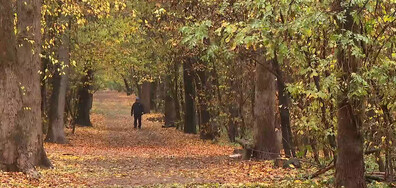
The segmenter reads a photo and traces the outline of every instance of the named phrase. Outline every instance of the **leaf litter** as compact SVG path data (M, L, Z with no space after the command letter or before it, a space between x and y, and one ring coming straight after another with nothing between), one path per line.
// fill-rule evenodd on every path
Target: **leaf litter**
M200 140L198 135L185 134L173 128L161 128L162 124L158 121L148 121L147 118L158 119L162 114L148 114L143 116L141 131L133 128L133 119L130 115L130 107L135 98L121 93L107 91L95 93L91 119L94 127L77 127L74 135L70 130L66 130L69 143L64 145L46 143L45 147L48 157L54 165L54 169L38 169L42 176L40 180L31 180L21 173L0 172L0 179L1 187L143 187L244 187L248 186L257 187L278 187L279 182L293 182L293 187L304 181L292 181L302 173L307 173L296 169L283 169L273 168L272 161L243 161L228 157L236 147L230 144L218 144L211 141Z

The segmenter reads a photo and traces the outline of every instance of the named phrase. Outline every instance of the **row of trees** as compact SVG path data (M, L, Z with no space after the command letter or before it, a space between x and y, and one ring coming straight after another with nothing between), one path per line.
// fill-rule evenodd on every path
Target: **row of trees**
M277 137L281 134L284 154L289 157L304 157L309 150L314 160L319 164L323 163L322 156L329 160L334 158L336 169L336 186L365 187L365 168L364 153L374 152L378 170L383 171L388 181L394 178L394 157L395 81L395 54L394 50L395 12L394 3L387 1L344 1L340 0L304 1L292 1L192 1L140 2L134 8L138 13L137 17L142 38L156 42L152 46L156 47L154 56L144 56L159 67L155 73L143 70L144 75L152 78L151 83L161 83L163 93L166 125L179 122L178 127L188 133L199 133L202 139L215 139L225 133L232 142L242 137L253 145L252 156L261 159L272 159L281 155Z
M93 85L93 62L89 61L79 64L72 60L73 52L89 42L85 41L80 42L76 31L87 29L88 22L92 23L109 16L111 10L116 11L120 10L126 5L121 1L84 1L80 2L65 0L46 0L42 2L34 0L21 0L0 2L0 69L1 73L0 84L0 101L1 105L0 124L0 154L0 170L11 171L21 171L37 177L35 166L51 167L51 163L47 158L43 146L45 132L45 141L57 143L67 143L64 130L70 119L74 125L91 126L89 114L92 103ZM97 58L101 54L90 54ZM86 60L82 58L79 62Z
M293 1L236 1L232 0L212 1L118 1L90 0L79 2L63 0L45 0L40 13L40 5L35 2L18 0L0 5L2 26L0 33L1 70L6 76L0 79L1 96L2 110L11 112L1 114L1 133L0 142L3 156L8 156L0 166L4 170L31 169L46 157L41 143L43 128L48 142L66 143L64 131L65 125L91 126L89 115L95 90L103 88L118 89L141 96L148 112L151 108L165 112L165 127L174 125L186 133L198 133L202 139L217 139L225 135L232 142L244 140L252 145L252 156L261 159L272 159L284 154L288 157L306 157L308 151L317 163L323 163L322 155L329 161L333 158L336 164L336 186L365 187L364 174L365 170L364 151L374 151L379 170L384 171L389 181L394 177L394 125L396 103L395 29L395 3L390 1L345 1L341 0ZM22 149L28 150L32 146L39 157L24 157ZM36 11L19 12L25 9L17 9L25 2ZM26 140L15 139L20 131L31 134ZM21 159L31 159L29 168L24 167ZM41 62L41 86L37 73Z

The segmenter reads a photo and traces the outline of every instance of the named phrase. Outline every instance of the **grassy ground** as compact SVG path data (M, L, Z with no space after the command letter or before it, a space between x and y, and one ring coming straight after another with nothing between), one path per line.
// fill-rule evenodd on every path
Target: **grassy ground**
M8 173L0 172L0 187L146 187L324 187L327 183L320 179L322 185L315 180L302 181L297 178L316 170L312 168L307 170L285 169L273 169L272 162L252 161L242 161L229 158L235 146L214 143L200 140L196 135L187 135L173 128L163 129L161 123L145 120L150 117L160 116L160 114L153 114L145 115L143 119L143 127L140 131L133 129L132 120L130 116L130 107L135 97L113 92L100 92L95 94L92 117L93 127L89 128L77 128L76 133L72 134L67 130L69 145L45 144L46 151L55 168L51 169L38 169L43 177L39 180L32 180L20 173Z

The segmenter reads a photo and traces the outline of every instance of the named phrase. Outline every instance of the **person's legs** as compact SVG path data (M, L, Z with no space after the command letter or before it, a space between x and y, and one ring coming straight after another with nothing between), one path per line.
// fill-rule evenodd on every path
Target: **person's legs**
M134 128L137 128L137 124L138 116L136 115L134 115Z
M142 117L141 114L138 118L139 124L139 126L138 126L140 130L141 126L142 123L141 122Z

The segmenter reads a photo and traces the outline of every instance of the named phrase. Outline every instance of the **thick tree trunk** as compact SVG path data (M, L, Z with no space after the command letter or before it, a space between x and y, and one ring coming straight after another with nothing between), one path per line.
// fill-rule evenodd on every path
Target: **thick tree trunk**
M170 127L175 126L176 116L175 102L173 98L172 91L172 83L170 75L169 77L168 75L165 81L165 91L164 89L165 97L165 127Z
M19 32L16 39L14 32L14 22L13 1L3 0L0 3L0 105L0 132L0 170L11 171L22 171L31 175L37 175L34 170L36 165L41 165L50 166L43 147L43 141L41 111L40 77L38 73L40 69L40 46L41 42L40 23L40 19L41 1L27 0L17 0L16 5L18 18L17 27ZM30 40L35 43L29 43Z
M277 86L278 90L279 108L281 124L282 136L282 143L285 154L288 157L294 157L296 156L293 142L291 129L290 124L289 100L289 96L285 89L285 82L283 77L283 73L280 68L277 58L272 61L274 68L274 69L277 75Z
M254 148L253 155L255 158L268 160L269 159L273 159L279 156L280 148L278 148L279 144L277 144L276 133L275 128L276 114L276 89L275 82L276 84L275 76L268 70L273 68L272 67L271 63L265 60L264 54L258 54L258 61L256 65L256 71L255 102L254 117L255 115L254 124Z
M337 114L338 116L338 129L337 134L338 152L336 164L336 186L339 187L345 186L346 187L366 187L364 176L364 172L363 147L363 139L360 133L360 128L362 124L360 117L354 115L356 109L348 102L346 100L338 102L339 109Z
M141 97L141 102L143 105L144 109L144 113L146 114L150 113L151 109L151 83L147 81L145 81L144 83L143 81L141 92L140 99Z
M157 110L157 108L159 104L157 102L157 97L159 96L157 96L159 92L158 90L160 90L160 86L158 85L157 81L155 81L150 83L151 87L150 85L150 110L154 111L155 113Z
M362 125L363 104L361 100L348 98L349 88L350 90L349 84L352 79L352 74L357 72L359 67L359 61L350 51L345 49L341 46L339 46L337 56L337 62L339 67L342 72L342 76L339 83L341 92L337 99L337 104L338 110L337 115L338 119L337 142L338 145L337 150L338 152L336 164L336 187L357 187L362 188L366 187L366 184L364 176L365 168L364 170L363 147L363 138L360 132ZM359 31L359 24L354 24L354 20L352 14L352 7L344 7L347 6L351 6L346 2L342 2L342 0L334 0L334 11L345 11L345 22L338 22L339 30L338 29L339 34L344 34L345 31L350 31L352 32Z
M90 111L92 107L93 97L92 90L93 74L93 70L90 68L86 67L86 76L85 74L82 80L82 85L78 92L78 102L77 117L75 121L74 120L75 124L82 126L92 126L92 124L90 120Z
M184 90L185 107L184 118L184 132L186 133L197 134L195 119L194 99L195 93L193 79L193 68L192 64L194 60L191 58L187 58L183 65L183 70Z
M69 51L70 53L69 46L69 37L67 34L63 34L62 40L59 47L58 52L58 58L59 62L56 66L56 70L53 77L53 89L51 99L50 109L49 114L49 125L48 130L45 141L54 143L63 144L67 142L65 135L64 128L64 122L66 102L66 96L68 81L69 70L70 60Z

